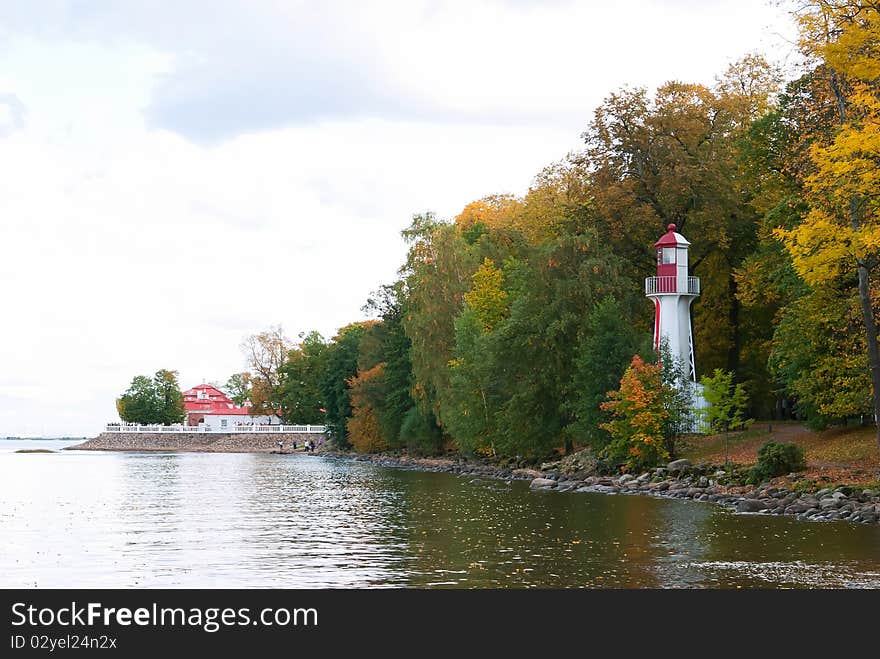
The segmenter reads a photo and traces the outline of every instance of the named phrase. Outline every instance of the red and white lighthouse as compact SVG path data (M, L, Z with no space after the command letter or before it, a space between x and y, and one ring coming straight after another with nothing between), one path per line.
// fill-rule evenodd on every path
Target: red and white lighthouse
M676 224L669 224L667 233L655 243L657 254L657 276L646 278L645 285L646 296L654 301L655 309L654 346L658 351L664 338L673 357L679 361L685 370L686 378L696 382L693 340L690 311L691 302L700 294L700 278L688 276L688 251L690 244L681 234L676 232Z

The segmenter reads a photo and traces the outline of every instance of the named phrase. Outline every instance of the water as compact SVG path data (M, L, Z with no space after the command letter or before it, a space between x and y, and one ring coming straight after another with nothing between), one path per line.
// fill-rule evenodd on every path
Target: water
M75 442L0 441L0 587L413 587L424 588L457 587L880 587L880 527L837 522L814 523L760 515L736 515L707 503L642 497L528 491L528 484L402 470L307 455L64 452L49 454L15 454L18 448L58 448Z

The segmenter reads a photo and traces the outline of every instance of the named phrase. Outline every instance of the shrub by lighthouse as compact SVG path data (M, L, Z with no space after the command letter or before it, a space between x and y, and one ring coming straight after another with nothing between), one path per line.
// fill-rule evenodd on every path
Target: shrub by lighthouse
M699 278L689 276L688 267L688 251L690 243L681 234L676 232L676 224L669 224L667 233L655 243L657 255L657 275L646 278L645 285L646 296L654 301L655 309L654 340L655 350L659 350L663 340L667 342L671 355L682 364L687 379L696 382L696 377L690 309L690 305L700 292Z

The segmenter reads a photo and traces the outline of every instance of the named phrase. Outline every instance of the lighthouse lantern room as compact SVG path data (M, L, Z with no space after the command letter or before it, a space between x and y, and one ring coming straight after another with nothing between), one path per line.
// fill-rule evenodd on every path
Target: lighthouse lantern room
M664 338L667 343L672 356L680 362L687 372L688 379L696 382L696 375L693 346L693 338L690 311L690 305L700 292L699 278L689 276L688 267L688 251L690 244L676 229L676 224L669 224L667 233L655 243L657 254L657 276L646 278L645 287L646 296L654 301L655 309L654 342L655 349L659 350Z

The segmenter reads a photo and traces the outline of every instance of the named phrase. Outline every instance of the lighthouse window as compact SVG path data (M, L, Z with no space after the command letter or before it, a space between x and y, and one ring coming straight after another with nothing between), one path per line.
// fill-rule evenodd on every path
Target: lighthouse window
M660 251L662 251L661 258L661 264L673 264L676 262L675 257L675 247L665 247Z

